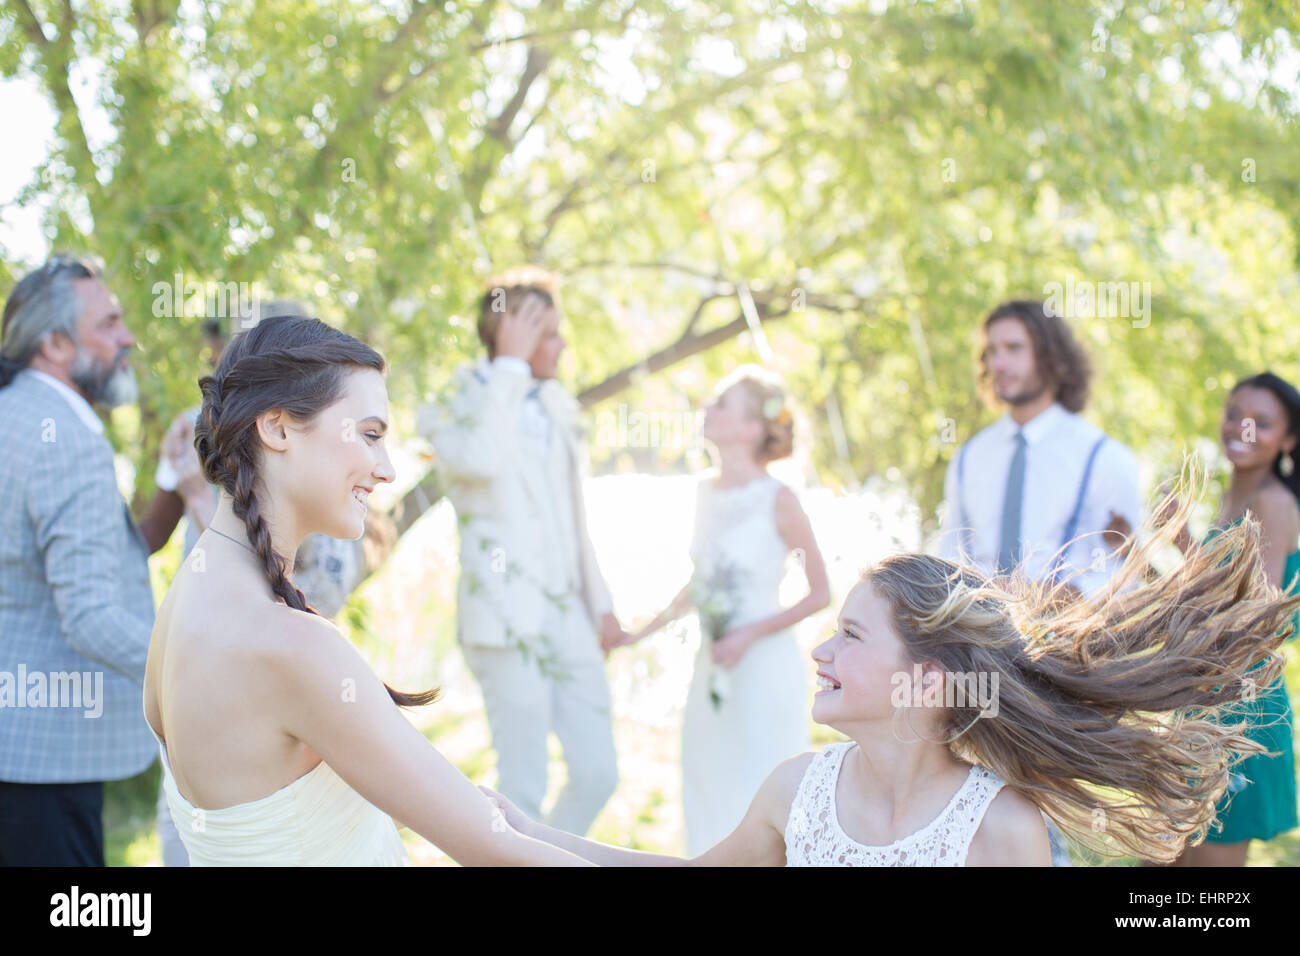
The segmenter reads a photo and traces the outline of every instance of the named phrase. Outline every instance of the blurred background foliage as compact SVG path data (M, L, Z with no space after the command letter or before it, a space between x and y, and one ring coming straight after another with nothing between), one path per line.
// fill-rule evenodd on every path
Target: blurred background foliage
M1225 387L1264 366L1296 378L1297 194L1296 5L1264 2L820 2L649 0L501 2L55 2L7 0L0 15L0 74L37 79L59 117L49 156L11 207L40 204L49 247L101 254L141 346L142 414L117 413L114 436L139 465L136 496L148 495L158 441L172 415L196 401L201 358L198 298L171 316L172 283L239 283L303 301L385 353L398 435L410 435L415 407L476 351L474 299L493 272L527 260L561 273L571 349L561 375L595 413L623 406L649 413L690 411L736 362L763 359L785 374L810 426L812 464L823 482L852 488L876 474L908 490L932 520L952 448L997 414L975 397L975 330L992 305L1008 296L1042 296L1047 282L1149 282L1149 324L1111 315L1073 320L1100 370L1088 416L1134 447L1156 472L1171 470L1184 440L1212 434ZM683 468L680 447L640 455L594 443L596 469ZM739 298L749 290L771 354L747 333ZM2 255L5 286L33 263ZM638 363L673 346L658 369Z

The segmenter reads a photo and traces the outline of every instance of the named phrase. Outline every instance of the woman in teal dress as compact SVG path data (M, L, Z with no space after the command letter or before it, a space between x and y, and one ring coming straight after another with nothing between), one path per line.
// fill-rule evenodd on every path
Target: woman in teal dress
M1286 381L1268 372L1240 381L1228 397L1220 429L1220 440L1233 469L1230 484L1206 541L1244 519L1248 511L1256 517L1261 527L1263 564L1270 583L1293 593L1300 588L1300 503L1300 480L1292 454L1300 440L1300 392ZM1175 865L1196 866L1244 866L1251 840L1269 840L1297 826L1297 796L1293 750L1293 713L1282 677L1272 685L1259 691L1254 701L1244 703L1238 715L1249 722L1248 737L1265 746L1269 752L1251 755L1236 767L1229 788L1218 805L1219 830L1212 828L1204 843L1186 850ZM1178 539L1185 551L1191 542L1184 528Z

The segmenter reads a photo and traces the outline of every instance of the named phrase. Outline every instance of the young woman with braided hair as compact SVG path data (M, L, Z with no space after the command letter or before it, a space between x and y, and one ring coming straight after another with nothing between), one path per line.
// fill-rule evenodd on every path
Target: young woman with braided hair
M1259 525L1249 519L1190 552L1175 569L1136 588L1155 550L1174 535L1165 530L1131 551L1110 586L1090 599L1070 600L1062 587L1013 579L990 580L941 558L916 554L892 555L868 570L844 602L835 633L812 652L823 688L814 700L813 718L852 739L780 763L765 781L736 830L691 862L700 865L1049 865L1049 847L1043 812L1081 844L1105 855L1168 861L1205 838L1236 762L1263 748L1245 734L1241 714L1247 683L1267 687L1282 668L1277 648L1292 630L1300 597L1283 595L1264 576ZM551 830L526 818L494 793L512 826L605 865L674 865L684 860L605 846ZM1185 520L1191 498L1177 514Z
M155 619L144 685L145 716L159 739L168 804L194 865L402 865L410 863L393 821L401 820L462 864L582 864L581 859L505 827L490 802L403 717L397 707L429 704L438 692L407 694L385 687L335 625L310 609L287 571L302 540L312 532L356 540L364 531L368 494L395 475L384 444L388 413L383 358L373 349L316 319L282 317L263 320L233 339L212 375L199 379L204 396L194 440L206 477L222 491L217 513L173 581Z

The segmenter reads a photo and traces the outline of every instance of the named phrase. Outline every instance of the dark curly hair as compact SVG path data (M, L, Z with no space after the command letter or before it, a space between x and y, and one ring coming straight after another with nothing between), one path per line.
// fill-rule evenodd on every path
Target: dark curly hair
M1007 318L1018 318L1025 326L1033 343L1037 371L1047 385L1054 390L1056 400L1069 411L1078 413L1085 407L1093 368L1088 356L1061 317L1049 314L1041 302L1033 300L1012 300L996 306L982 324L985 332L993 322ZM993 396L986 355L983 349L980 356L980 384L985 396L991 401Z
M234 338L224 352L214 372L197 380L204 399L195 430L195 445L206 479L232 496L234 514L244 523L250 544L263 563L264 572L274 594L288 606L300 611L317 614L286 574L286 560L273 550L269 526L263 517L257 482L260 453L255 420L267 410L280 409L301 420L310 420L343 395L346 371L358 368L385 369L384 359L374 349L317 319L297 315L263 319ZM433 702L440 695L437 688L416 695L386 688L398 706L419 706Z

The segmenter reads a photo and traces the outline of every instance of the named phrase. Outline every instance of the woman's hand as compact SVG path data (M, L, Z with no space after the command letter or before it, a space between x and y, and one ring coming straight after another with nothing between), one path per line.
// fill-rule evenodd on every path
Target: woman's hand
M730 631L711 646L711 655L714 663L726 669L733 668L743 657L753 643L761 636L753 625L746 625Z
M603 615L600 624L599 642L603 652L606 656L614 648L620 646L625 643L628 636L626 631L622 628L614 614L610 612Z
M523 835L533 837L533 821L504 796L485 786L479 785L479 790L487 796L499 812L494 818L494 829L501 819L512 828Z

